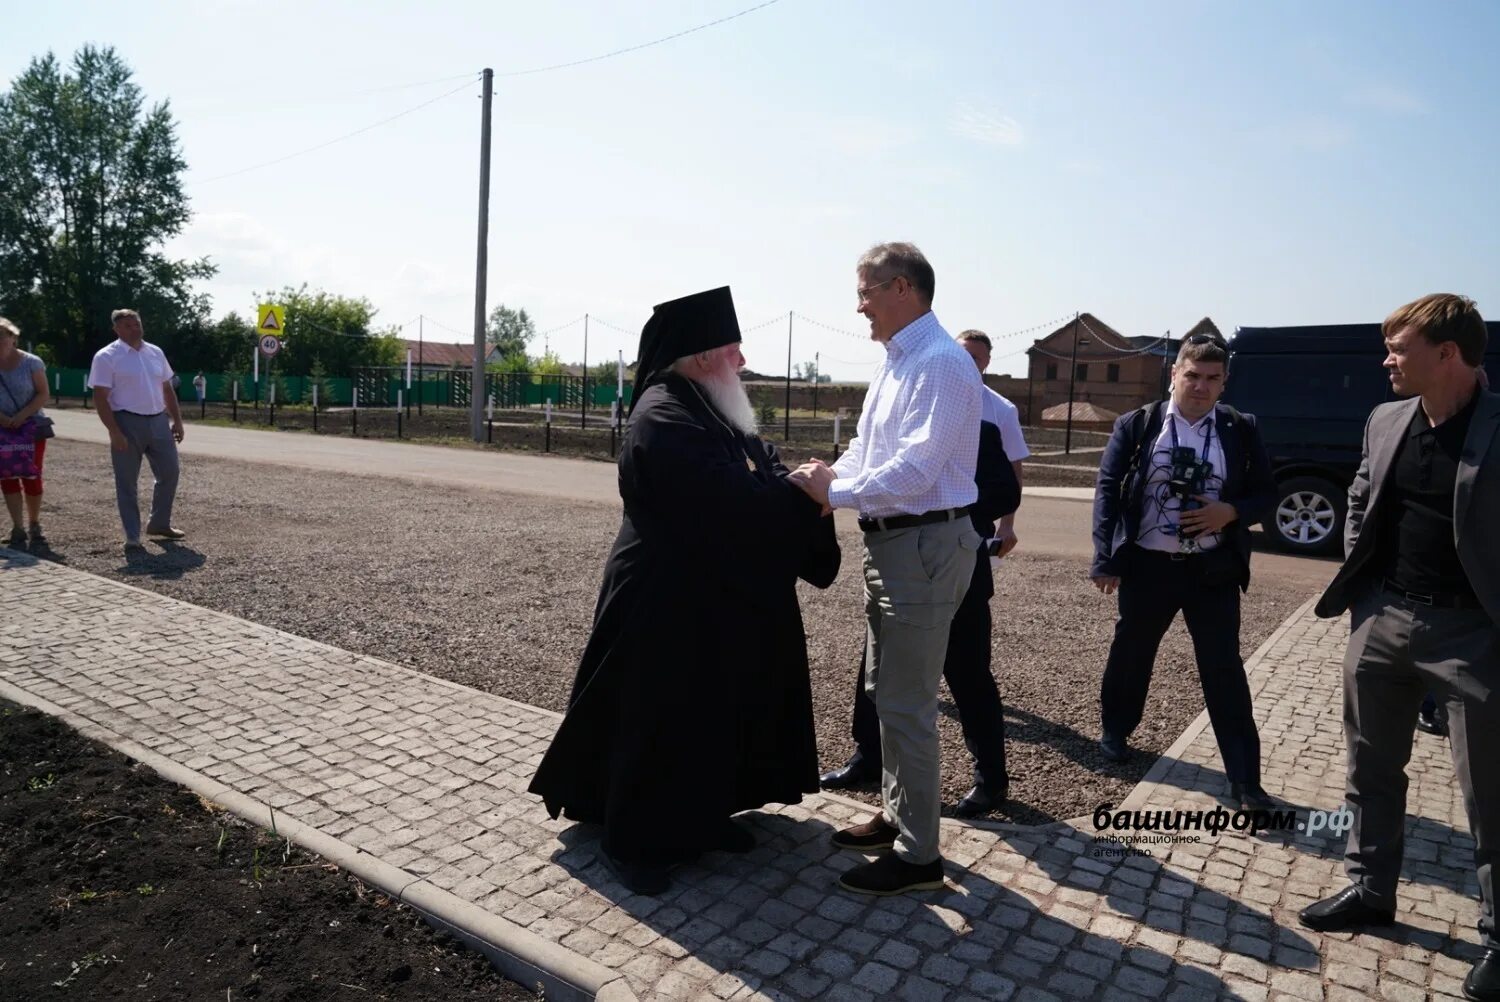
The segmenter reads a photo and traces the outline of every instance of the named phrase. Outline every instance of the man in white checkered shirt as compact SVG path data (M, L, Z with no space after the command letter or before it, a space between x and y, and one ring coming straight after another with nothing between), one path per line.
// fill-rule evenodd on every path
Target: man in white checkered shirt
M873 377L849 450L830 467L814 459L791 477L825 506L857 509L864 532L867 635L867 691L876 704L881 733L883 810L864 823L834 834L834 845L881 855L845 873L838 883L852 891L882 895L942 887L942 863L939 852L940 766L937 724L937 695L952 618L968 587L980 539L966 512L977 497L975 474L981 417L981 378L969 354L946 333L931 310L935 273L921 252L908 242L874 246L857 264L859 312L869 319L872 339L885 345L888 355Z

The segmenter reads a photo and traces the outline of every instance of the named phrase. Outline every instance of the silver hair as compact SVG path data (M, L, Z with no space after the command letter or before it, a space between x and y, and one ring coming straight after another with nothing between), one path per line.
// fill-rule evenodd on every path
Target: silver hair
M668 370L674 374L687 377L691 372L691 364L701 355L707 355L722 351L732 345L725 345L717 348L709 349L703 352L696 352L678 358L671 363Z
M112 311L111 316L111 324L112 326L122 318L133 317L139 319L139 314L135 309L122 308Z
M919 293L928 305L933 301L935 286L935 277L933 268L919 249L913 244L904 241L878 244L866 251L857 264L857 272L869 275L881 281L888 281L897 277L905 278Z

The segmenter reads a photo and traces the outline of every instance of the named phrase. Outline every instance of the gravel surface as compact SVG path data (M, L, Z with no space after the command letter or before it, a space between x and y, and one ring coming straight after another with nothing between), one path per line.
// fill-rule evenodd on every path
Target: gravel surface
M54 560L347 649L377 656L492 693L556 710L563 709L590 624L603 562L618 526L618 508L479 490L430 490L396 478L316 475L262 465L194 458L185 464L175 520L190 536L181 544L148 543L147 558L123 559L107 454L99 447L56 439L48 448L44 517ZM1087 584L1083 562L1026 554L1023 545L996 576L994 661L1007 711L1013 802L996 817L1031 825L1090 813L1098 803L1122 798L1203 707L1188 638L1179 620L1163 642L1146 715L1131 744L1145 752L1124 765L1108 765L1096 754L1098 681L1113 628L1113 604ZM829 769L847 758L850 701L863 633L858 531L844 533L845 568L826 593L802 586L822 766ZM1242 647L1247 656L1309 595L1305 590L1283 591L1260 579L1243 605ZM947 692L941 724L945 802L954 802L970 785L970 764Z

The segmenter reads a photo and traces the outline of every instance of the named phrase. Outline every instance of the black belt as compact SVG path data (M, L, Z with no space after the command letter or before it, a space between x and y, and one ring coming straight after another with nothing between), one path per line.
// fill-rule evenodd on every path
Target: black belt
M1476 596L1470 593L1425 593L1411 592L1396 586L1387 578L1382 583L1382 590L1386 593L1415 604L1439 608L1478 609L1482 607Z
M1221 542L1219 545L1206 550L1185 551L1169 552L1138 546L1138 550L1152 559L1171 562L1185 562L1201 557L1212 557L1224 550L1227 544Z
M114 412L118 414L126 414L149 419L160 415L164 413L164 411L159 411L152 414L143 414L121 409Z
M969 506L931 511L925 513L912 515L901 515L879 518L858 518L858 526L865 532L884 531L900 529L941 522L950 522L966 517L969 513Z

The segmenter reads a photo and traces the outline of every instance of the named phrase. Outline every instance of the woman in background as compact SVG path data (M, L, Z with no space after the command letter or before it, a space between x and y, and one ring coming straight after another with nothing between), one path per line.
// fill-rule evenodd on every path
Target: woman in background
M0 316L0 428L18 429L39 414L48 397L45 364L40 358L19 348L20 330L12 321ZM28 522L30 545L37 546L47 543L40 524L40 510L43 490L42 469L45 439L36 439L35 444L35 463L38 474L33 478L12 477L0 480L0 490L13 524L7 544L13 548L25 548L28 543Z

